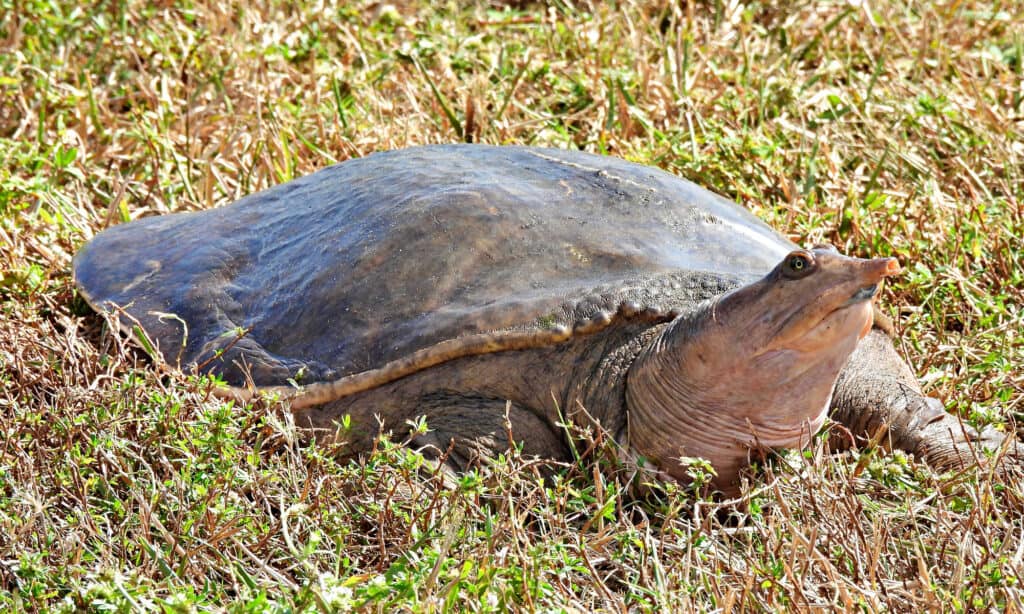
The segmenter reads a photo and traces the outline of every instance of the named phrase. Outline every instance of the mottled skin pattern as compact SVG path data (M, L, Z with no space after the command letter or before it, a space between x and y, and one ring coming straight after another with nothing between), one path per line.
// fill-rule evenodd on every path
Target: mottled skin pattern
M454 461L458 465L508 446L505 416L528 453L564 459L568 448L558 415L590 416L628 443L644 429L659 432L658 412L687 411L686 404L630 414L626 391L635 359L679 317L686 319L707 300L765 277L795 246L741 208L688 182L653 168L578 152L516 147L434 146L383 153L341 164L215 210L145 219L102 232L75 256L75 276L81 292L95 308L122 307L143 326L168 363L219 372L232 384L265 387L317 383L293 402L300 424L330 430L344 413L352 415L351 450L365 449L378 430L377 415L387 430L402 430L407 420L426 414L431 431L415 443L444 450L455 440ZM969 455L962 433L926 398L884 334L874 330L847 363L833 397L833 415L859 437L891 421L892 444L918 453L943 466ZM720 488L731 490L745 452L721 461ZM670 466L686 444L673 450L637 451ZM807 414L789 426L814 430L819 418ZM835 372L812 387L830 389ZM697 442L707 433L681 434ZM795 397L806 387L792 386Z

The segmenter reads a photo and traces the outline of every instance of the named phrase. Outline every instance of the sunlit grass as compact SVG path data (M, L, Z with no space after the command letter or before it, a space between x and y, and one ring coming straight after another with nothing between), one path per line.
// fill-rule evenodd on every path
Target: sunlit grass
M77 247L103 227L146 215L216 206L344 159L414 144L460 141L576 147L660 166L735 199L801 243L830 242L849 254L896 255L907 272L886 289L885 306L897 321L898 344L930 392L967 420L1000 424L1024 411L1024 4L968 2L618 3L528 5L343 2L312 4L64 4L0 1L0 608L26 609L286 611L290 610L622 610L802 609L818 605L848 610L1021 609L1021 483L975 469L939 476L912 458L875 449L830 456L821 437L805 454L791 452L758 469L738 510L669 486L637 499L638 483L603 439L552 482L542 482L536 464L513 453L493 467L446 485L417 455L385 441L358 462L339 463L330 449L303 445L283 409L266 401L244 408L215 400L204 380L158 370L86 309L72 288L69 263Z

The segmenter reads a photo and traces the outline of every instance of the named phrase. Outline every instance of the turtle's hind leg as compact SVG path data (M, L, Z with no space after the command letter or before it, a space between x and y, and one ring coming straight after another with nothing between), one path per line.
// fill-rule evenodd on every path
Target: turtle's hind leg
M568 460L568 451L565 440L551 425L523 406L502 399L455 393L436 393L424 396L416 409L426 420L427 432L413 437L410 445L429 456L437 458L445 457L450 468L463 471L485 459L508 451L511 445L520 445L523 454L557 461Z
M842 371L835 386L830 413L831 418L847 428L858 443L864 443L878 434L880 428L888 428L879 441L890 448L908 451L939 470L959 469L989 458L990 452L1008 444L1012 456L1022 456L1022 446L1014 441L1006 442L1006 434L989 427L980 433L955 416L946 412L939 400L925 395L910 368L899 356L887 334L876 327L862 340ZM849 445L849 437L832 437L841 448Z

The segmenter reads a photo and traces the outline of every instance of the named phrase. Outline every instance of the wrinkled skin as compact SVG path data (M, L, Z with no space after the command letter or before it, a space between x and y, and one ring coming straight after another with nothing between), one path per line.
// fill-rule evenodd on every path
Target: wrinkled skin
M709 459L719 475L715 484L724 491L734 485L751 448L802 448L824 423L836 378L860 339L870 331L873 319L872 297L882 279L900 270L894 259L861 260L845 257L829 249L793 252L764 278L716 298L696 311L679 319L644 348L631 370L625 390L630 423L629 444L637 452L659 464L667 474L684 481L686 472L673 461L682 456Z
M399 433L408 421L424 414L431 430L413 443L443 453L454 441L451 462L459 467L509 446L505 417L527 453L563 459L570 451L561 419L596 420L628 446L680 480L679 455L709 456L720 474L715 486L731 492L741 468L758 447L800 447L819 426L841 366L831 403L833 417L861 439L888 422L892 443L942 467L971 455L966 436L920 389L884 334L874 330L855 348L869 325L870 305L858 292L893 271L886 261L855 261L821 249L811 254L835 274L783 283L777 273L795 246L744 210L698 186L653 168L580 152L521 147L431 146L377 154L347 162L209 211L147 218L107 230L83 247L75 258L75 279L86 300L100 311L120 307L144 329L167 363L221 374L243 398L249 389L305 385L291 403L300 424L333 435L342 416L351 415L352 431L345 434L354 453L368 448L380 427ZM855 269L881 267L850 286L838 272ZM800 325L778 327L800 313L792 323L825 324L828 330L809 335ZM828 282L794 293L794 282L815 279ZM834 307L856 296L856 306L837 312ZM720 360L702 365L701 351ZM998 444L999 435L984 436L986 445Z

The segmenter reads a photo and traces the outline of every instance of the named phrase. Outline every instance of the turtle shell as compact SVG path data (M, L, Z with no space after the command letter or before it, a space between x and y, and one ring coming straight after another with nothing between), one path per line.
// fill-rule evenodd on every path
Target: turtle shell
M728 286L764 275L792 248L792 244L742 208L694 184L654 168L582 152L538 148L471 145L439 145L392 151L348 161L215 209L145 218L101 232L75 255L74 274L81 293L94 308L118 311L138 323L168 362L220 373L231 384L281 385L298 376L305 382L331 380L375 369L446 341L495 331L540 329L565 325L625 298L647 304L666 300L671 279L697 271L703 283L725 280L692 294L713 294Z

